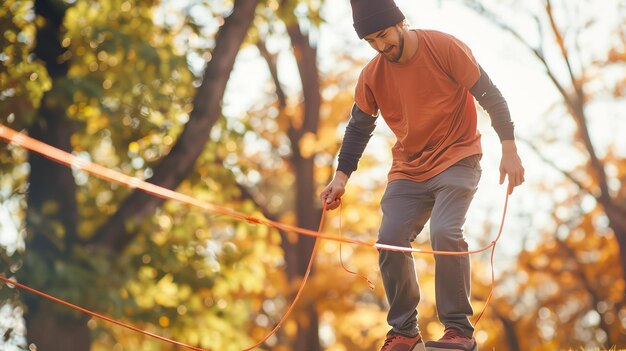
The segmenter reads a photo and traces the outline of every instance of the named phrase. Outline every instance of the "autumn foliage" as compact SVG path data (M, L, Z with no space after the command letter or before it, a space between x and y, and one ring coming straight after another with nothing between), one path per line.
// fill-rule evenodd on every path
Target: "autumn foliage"
M324 11L332 2L291 0L180 1L90 0L4 0L0 6L0 122L85 159L203 200L253 215L316 230L322 211L316 195L333 176L335 160L352 103L354 83L365 60L354 54L361 44L352 38L330 58L319 58L326 22ZM271 330L291 303L310 257L314 239L220 216L112 184L5 143L0 144L0 273L50 294L158 334L211 350L243 350ZM533 37L503 18L517 14L517 5L507 2L465 1L484 21L516 42L546 78L544 88L554 90L556 98L536 131L517 130L531 172L552 174L544 180L527 184L506 224L529 232L515 253L498 262L494 298L477 327L476 337L484 350L547 350L626 347L626 155L622 141L608 137L604 130L624 128L623 115L595 123L607 111L622 111L626 84L624 27L611 28L607 46L584 55L576 43L602 19L583 11L586 1L556 2L544 0L523 10L538 28ZM312 276L291 318L262 348L269 350L378 350L387 331L385 294L378 273L378 253L372 248L342 244L343 263L376 283L372 292L364 281L342 270L338 242L322 241ZM174 350L158 341L91 318L0 284L1 315L2 349L21 350L35 343L41 350ZM385 187L391 137L380 125L347 189L342 210L328 215L323 232L370 242L375 240L380 219L379 200ZM434 259L426 254L414 256L423 297L419 307L420 330L427 341L439 337L443 329L437 319L434 297ZM491 288L488 254L473 256L473 306L480 311ZM468 232L481 234L472 244L490 243L501 208L479 208L486 223L468 223ZM540 198L551 206L538 220L533 214L532 201ZM429 250L428 235L421 234L414 245ZM247 84L262 87L249 96L243 93ZM624 7L610 0L619 15L624 16ZM571 163L552 157L562 152ZM579 20L566 22L566 13Z

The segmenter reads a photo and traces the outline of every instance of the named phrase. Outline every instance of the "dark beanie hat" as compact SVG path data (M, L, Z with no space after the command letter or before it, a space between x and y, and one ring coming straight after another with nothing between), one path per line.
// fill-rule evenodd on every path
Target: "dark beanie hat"
M351 0L353 16L354 27L360 39L370 34L394 25L405 19L404 15L396 5L393 0Z

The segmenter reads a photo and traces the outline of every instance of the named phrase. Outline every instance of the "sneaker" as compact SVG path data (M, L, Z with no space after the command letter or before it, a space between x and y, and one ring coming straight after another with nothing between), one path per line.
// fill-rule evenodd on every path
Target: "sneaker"
M386 336L386 339L380 351L424 351L424 345L421 338L421 335L419 334L414 337L409 337L404 335L398 334L392 331L389 331Z
M478 351L476 342L473 337L469 338L462 334L461 331L455 328L446 328L443 337L437 341L430 341L426 343L426 351L453 351L451 350L460 351Z

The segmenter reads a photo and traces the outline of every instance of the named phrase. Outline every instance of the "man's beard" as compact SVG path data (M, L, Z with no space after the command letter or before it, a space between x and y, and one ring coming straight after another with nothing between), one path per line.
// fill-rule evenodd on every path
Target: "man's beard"
M401 57L403 53L404 47L404 41L403 32L401 31L396 27L396 29L398 32L399 36L398 51L397 55L390 57L387 53L383 52L381 52L386 59L391 62L398 62L398 61Z

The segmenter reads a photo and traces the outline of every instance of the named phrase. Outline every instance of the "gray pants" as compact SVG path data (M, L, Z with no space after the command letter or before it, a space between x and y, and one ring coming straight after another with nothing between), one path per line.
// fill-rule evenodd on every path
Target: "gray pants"
M415 182L407 180L395 180L389 183L381 201L383 215L377 243L406 247L417 237L430 217L430 238L433 251L468 251L468 245L464 238L462 229L468 209L477 188L481 173L480 162L480 155L473 155L458 162L433 178L422 182ZM390 307L387 320L395 332L411 336L418 332L417 321L417 306L420 299L420 294L412 254L379 249L379 261L383 282ZM446 328L455 327L471 338L474 329L468 318L474 313L469 300L470 294L470 261L468 255L454 256L435 255L435 276L436 304L439 319Z

